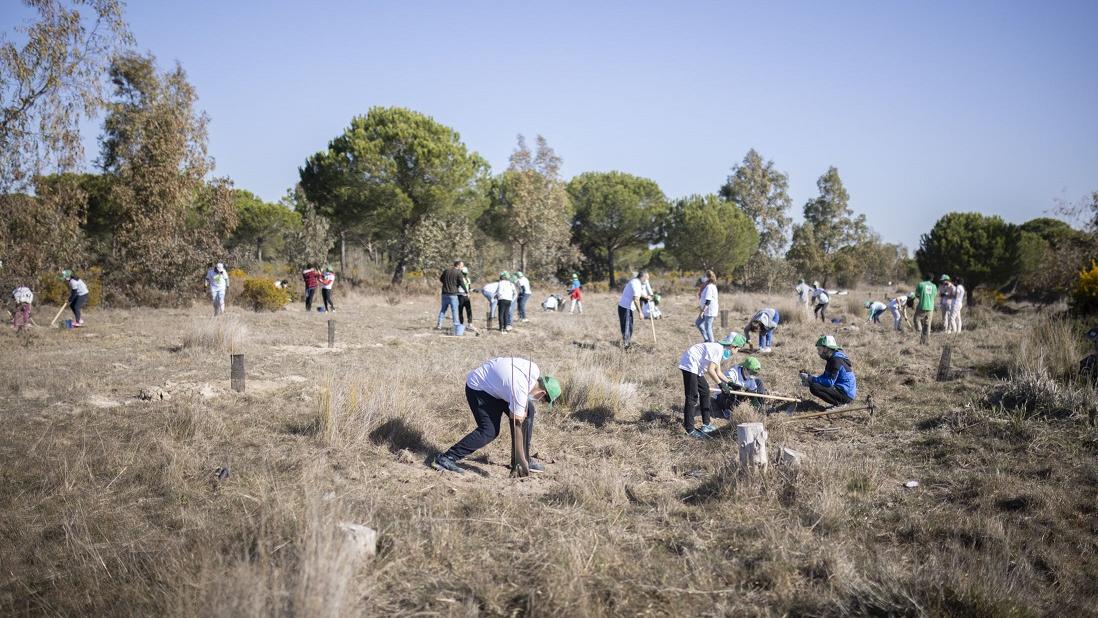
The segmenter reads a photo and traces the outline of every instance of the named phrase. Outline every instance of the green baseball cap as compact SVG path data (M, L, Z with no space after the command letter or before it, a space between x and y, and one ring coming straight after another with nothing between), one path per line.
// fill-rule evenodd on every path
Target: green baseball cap
M815 345L818 347L823 347L834 350L841 350L842 348L832 335L825 335L818 338Z
M509 278L510 274L506 271L502 271L499 276L501 280L502 279Z
M68 280L71 278L72 274L72 270L66 269L61 272L59 276L60 281L61 280Z
M733 331L728 334L726 338L718 342L721 346L742 347L747 344L746 338L741 334Z
M940 281L943 282L949 281L951 280L949 275L944 274L940 276Z
M753 356L749 356L743 363L743 367L752 373L758 373L761 369L761 362L757 358Z
M548 375L539 377L539 384L546 392L546 397L550 405L560 397L562 390L560 383L557 379Z

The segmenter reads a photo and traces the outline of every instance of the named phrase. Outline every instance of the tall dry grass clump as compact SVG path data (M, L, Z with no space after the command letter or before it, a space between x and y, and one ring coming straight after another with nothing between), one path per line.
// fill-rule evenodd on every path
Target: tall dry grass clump
M223 315L216 318L192 320L190 327L183 334L182 349L187 350L201 350L233 353L240 352L248 335L247 326L233 317Z
M634 413L638 410L641 402L637 382L627 381L624 377L624 372L620 368L600 366L596 367L574 367L566 379L566 387L562 395L562 403L570 408L577 414L598 416L604 420Z
M1079 360L1084 355L1080 346L1079 329L1072 321L1059 319L1037 320L1034 327L1026 331L1018 345L1017 353L1011 360L1011 373L1016 376L1047 376L1060 381L1072 381L1076 375Z

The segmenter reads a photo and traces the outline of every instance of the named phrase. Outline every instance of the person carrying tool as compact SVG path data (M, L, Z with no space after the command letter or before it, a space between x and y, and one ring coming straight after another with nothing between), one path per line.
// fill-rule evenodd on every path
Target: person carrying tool
M1084 336L1093 344L1094 348L1092 352L1080 361L1079 376L1084 382L1088 382L1093 385L1098 386L1098 327L1093 327Z
M703 342L713 342L714 338L712 325L715 319L719 314L719 304L715 273L708 269L700 280L701 288L699 295L699 312L694 324L703 337Z
M64 270L61 274L60 278L66 282L70 290L70 294L67 303L73 312L74 318L73 327L80 327L84 326L84 322L82 319L82 309L87 303L89 296L89 291L85 282L81 280L77 274L70 270Z
M749 339L752 332L758 331L759 352L764 353L772 353L773 334L780 322L780 315L777 309L771 308L764 308L757 312L751 319L744 329L744 336Z
M512 318L511 310L511 306L515 298L517 291L510 279L510 274L505 271L500 273L498 284L494 297L498 308L498 316L499 330L502 332L508 332L512 330L511 322Z
M472 289L469 274L469 269L463 265L461 269L462 282L458 290L458 310L459 322L471 330L476 330L473 325L472 310L470 295Z
M305 308L306 312L311 312L316 290L319 286L322 279L322 275L315 264L311 264L302 272L302 276L305 286Z
M518 312L520 322L528 322L526 314L526 305L532 293L530 281L521 270L516 273L515 285L517 289Z
M820 318L821 322L826 322L826 310L829 303L829 295L826 290L820 287L818 282L814 282L813 286L812 299L816 302L813 312L815 316Z
M889 308L885 304L879 301L865 301L864 306L867 310L867 323L871 322L875 324L880 324L880 316Z
M17 331L21 331L27 327L34 325L32 318L32 313L34 297L33 293L29 287L21 286L13 290L12 295L15 305L11 325Z
M808 386L812 394L832 406L844 405L854 400L857 394L856 380L851 361L831 334L820 337L816 343L817 353L826 363L824 372L818 376L812 376L805 370L801 370L799 375L803 385Z
M453 325L460 323L458 313L459 307L458 294L464 280L461 270L464 266L463 260L455 260L452 267L445 270L440 274L439 280L441 284L441 303L435 329L441 329L448 309Z
M892 314L894 330L898 331L902 331L902 325L908 318L906 310L908 303L909 295L900 295L888 300L887 308Z
M761 363L755 356L749 356L743 362L733 366L724 373L727 383L732 391L752 393L763 395L767 394L762 379L757 377L761 369ZM743 399L747 399L753 403L758 404L761 400L743 397L721 391L713 400L713 405L717 411L717 416L726 419L731 419L731 410Z
M743 336L733 332L718 342L704 342L692 345L681 355L678 367L682 371L685 398L683 410L683 424L688 437L704 439L717 428L711 423L709 380L720 386L722 393L730 390L721 374L722 363L726 366L731 363L734 348L739 348L747 342ZM700 405L703 425L699 428L695 428L695 414Z
M223 264L219 262L209 268L206 275L204 283L210 293L213 310L215 317L224 313L224 302L226 293L229 286L229 277Z
M639 309L643 302L650 300L646 295L644 285L649 279L648 273L642 270L626 284L620 297L618 305L618 314L623 343L622 348L629 348L633 332L634 316L633 310L637 310L637 315L643 315Z
M531 361L523 358L500 357L489 360L469 373L465 383L465 396L476 423L476 428L445 452L435 458L433 465L436 469L459 473L465 472L458 462L493 441L500 434L502 418L505 414L521 425L528 465L531 472L543 472L545 467L530 455L535 413L534 401L546 401L551 406L560 397L562 389L558 380L548 375L542 375L539 367Z
M333 268L330 264L326 264L321 279L321 290L325 311L333 313L336 309L332 297L333 289L336 278Z
M574 314L578 308L579 313L583 314L582 301L582 286L577 273L573 273L571 282L568 289L570 301L570 314Z
M933 283L931 274L927 274L924 280L917 285L915 291L915 307L914 322L916 330L920 333L921 343L927 344L931 328L931 323L938 293L938 287Z

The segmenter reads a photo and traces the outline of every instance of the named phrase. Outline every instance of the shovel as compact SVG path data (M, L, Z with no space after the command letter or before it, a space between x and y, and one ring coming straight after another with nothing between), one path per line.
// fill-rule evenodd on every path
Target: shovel
M523 420L512 418L510 424L512 449L511 460L511 470L510 475L512 478L521 477L526 477L530 475L529 465L525 448L525 438L523 428Z

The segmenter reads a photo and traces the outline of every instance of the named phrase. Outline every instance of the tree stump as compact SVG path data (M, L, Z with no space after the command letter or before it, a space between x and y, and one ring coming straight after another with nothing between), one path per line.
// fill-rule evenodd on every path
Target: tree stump
M739 460L742 467L757 467L763 469L767 468L768 462L766 451L766 442L768 434L763 423L742 423L737 426L736 430L739 449Z
M799 466L802 462L804 458L804 453L785 447L781 447L779 453L778 464L783 465L787 465L793 467Z
M377 531L364 525L345 522L338 524L344 534L353 554L357 557L371 557L376 556L378 535Z

